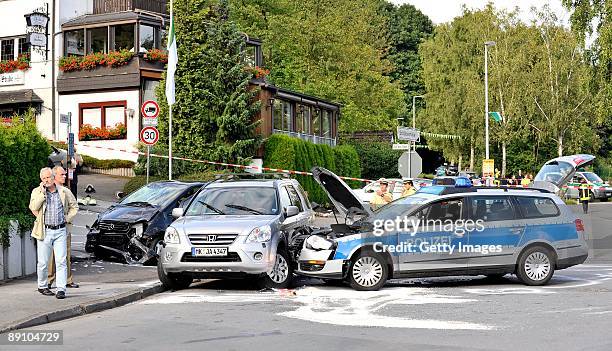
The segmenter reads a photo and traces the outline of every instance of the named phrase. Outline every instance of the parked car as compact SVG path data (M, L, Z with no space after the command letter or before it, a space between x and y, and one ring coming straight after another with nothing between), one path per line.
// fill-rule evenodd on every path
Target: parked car
M166 288L179 289L188 287L194 278L236 278L255 277L260 287L285 288L290 284L296 263L295 258L302 246L303 240L310 235L315 215L304 191L295 179L271 179L243 180L219 180L210 184L193 199L188 207L176 208L172 213L177 219L166 230L158 264L159 279Z
M526 285L544 285L550 280L555 271L585 262L588 253L583 223L559 197L547 190L535 189L495 189L479 187L463 187L436 185L422 189L415 195L395 201L374 212L362 204L348 186L332 172L322 168L311 170L315 179L325 190L338 211L354 214L346 224L333 227L330 233L311 235L306 239L298 261L298 273L307 276L348 281L353 288L359 290L379 290L389 278L458 275L485 275L499 277L511 272L515 274ZM376 221L394 220L399 218L423 221L408 230L386 230L382 233L376 233ZM456 225L441 228L427 223L431 220L465 221L469 219L482 223L482 230L458 232ZM423 243L430 245L453 245L460 248L470 247L472 251L456 250L452 252L429 251L420 247ZM496 248L493 255L483 251L492 247ZM419 248L415 250L404 249L408 244Z
M577 169L585 167L593 163L595 159L595 156L586 154L576 154L578 155L563 156L547 161L536 175L533 182L529 186L531 187L547 189L561 196L560 189L572 179L577 170Z
M85 247L87 252L93 252L98 257L116 256L124 259L128 262L153 263L157 252L159 251L166 228L173 222L171 214L173 208L184 206L199 189L207 183L200 182L159 181L150 183L140 188L122 199L118 204L111 206L105 211L99 214L88 233Z
M592 172L576 172L576 173L569 184L566 193L566 197L576 199L580 197L579 187L584 180L590 188L589 192L592 200L598 199L602 201L607 201L612 195L612 187L608 183L603 181L598 175Z

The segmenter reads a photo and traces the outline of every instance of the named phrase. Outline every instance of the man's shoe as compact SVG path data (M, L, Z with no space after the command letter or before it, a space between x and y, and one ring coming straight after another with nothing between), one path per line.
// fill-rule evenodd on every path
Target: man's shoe
M43 295L48 296L53 296L54 294L51 290L47 288L42 288L44 289L39 288L38 291L40 293Z
M79 284L75 283L69 283L65 285L67 286L65 287L70 288L79 288Z
M64 299L65 297L65 292L63 291L58 291L55 296L56 296L57 299Z

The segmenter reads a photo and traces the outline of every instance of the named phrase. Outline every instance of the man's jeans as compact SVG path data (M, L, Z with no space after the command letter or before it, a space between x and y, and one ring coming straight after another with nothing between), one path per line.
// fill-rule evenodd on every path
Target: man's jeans
M66 257L67 253L67 236L66 227L55 230L47 229L45 231L45 239L37 241L37 265L38 287L39 289L43 289L47 287L48 268L48 264L52 250L53 250L55 256L56 274L56 282L57 290L65 292L66 288L67 272L67 261Z

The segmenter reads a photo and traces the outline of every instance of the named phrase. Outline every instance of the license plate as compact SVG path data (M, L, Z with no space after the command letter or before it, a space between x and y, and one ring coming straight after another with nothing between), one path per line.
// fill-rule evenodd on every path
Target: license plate
M228 252L228 248L226 247L221 248L217 247L192 247L192 256L196 257L199 256L227 256Z

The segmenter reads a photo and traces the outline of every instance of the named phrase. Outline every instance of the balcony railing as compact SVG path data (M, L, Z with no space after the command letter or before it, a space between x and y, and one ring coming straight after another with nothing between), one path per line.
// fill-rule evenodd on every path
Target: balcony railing
M282 134L297 138L317 144L322 144L332 146L336 146L336 138L331 138L318 136L307 134L273 129L273 134Z
M93 6L94 14L113 13L123 11L131 11L137 9L149 11L164 14L168 14L167 4L167 0L94 0Z

